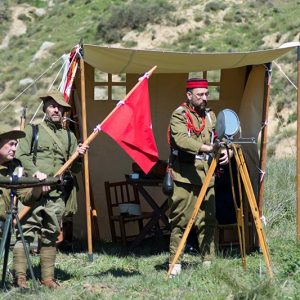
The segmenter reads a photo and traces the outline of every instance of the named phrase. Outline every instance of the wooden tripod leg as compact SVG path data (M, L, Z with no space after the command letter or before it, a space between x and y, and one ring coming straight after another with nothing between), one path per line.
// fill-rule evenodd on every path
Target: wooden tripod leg
M229 161L229 170L230 178L232 193L233 202L235 210L237 223L238 235L240 248L240 252L241 256L243 269L246 270L246 264L245 245L245 236L243 212L242 205L241 188L239 174L238 177L238 182L240 201L240 207L238 207L235 190L233 178L232 167L231 161Z
M259 240L269 275L272 279L273 275L271 266L269 253L263 229L261 220L260 220L258 208L251 183L248 171L245 162L243 154L241 149L234 146L234 153L238 166L244 185L250 207L254 221Z
M217 162L219 158L219 153L218 153L215 158L213 158L206 177L204 181L198 197L196 202L190 219L185 230L178 247L176 251L175 255L167 273L167 277L169 277L180 255L182 251L186 241L189 233L192 227L203 200L207 190L209 184L216 168Z

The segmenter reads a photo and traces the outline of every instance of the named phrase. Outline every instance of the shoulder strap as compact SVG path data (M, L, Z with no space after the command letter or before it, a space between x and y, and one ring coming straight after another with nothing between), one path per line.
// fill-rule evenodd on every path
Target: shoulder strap
M210 113L210 111L206 111L206 116L207 116L209 121L212 127L212 121Z
M30 150L30 154L32 154L32 158L34 165L36 165L37 155L37 150L39 134L39 128L37 124L31 124L32 128L32 137Z
M68 160L70 156L71 144L71 134L70 129L67 129L68 139L68 143L67 156L67 160Z

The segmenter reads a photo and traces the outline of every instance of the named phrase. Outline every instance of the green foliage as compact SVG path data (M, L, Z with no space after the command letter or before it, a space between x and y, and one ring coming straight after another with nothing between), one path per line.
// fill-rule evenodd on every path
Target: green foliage
M204 11L207 12L215 12L220 10L224 10L226 8L226 4L220 1L210 1L212 2L208 2L205 6Z
M47 6L47 1L41 0L16 0L17 4L28 4L36 7L40 7L39 8Z
M294 112L289 115L287 123L289 124L294 122L297 121L297 114L298 113Z
M111 7L108 19L104 18L98 23L97 30L97 38L101 39L105 42L109 43L116 42L120 41L125 32L129 30L137 30L141 31L145 28L147 24L154 24L162 22L162 18L163 19L167 20L169 16L169 12L175 9L172 5L167 2L163 0L148 1L140 0L136 0L128 3L117 5Z
M0 27L0 42L1 42L3 38L4 38L10 23L9 23L11 16L11 12L6 8L9 7L5 4L1 4L0 2L0 22L1 26Z

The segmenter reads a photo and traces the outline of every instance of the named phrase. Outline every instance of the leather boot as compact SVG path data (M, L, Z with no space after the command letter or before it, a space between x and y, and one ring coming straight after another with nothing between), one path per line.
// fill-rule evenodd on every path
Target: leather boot
M56 247L48 247L42 246L40 252L41 272L41 283L47 287L51 289L58 289L60 286L54 278L54 271L56 256Z
M26 279L27 261L25 253L23 246L23 244L17 242L13 250L13 264L14 274L15 276L14 281L15 285L21 289L25 289L27 288Z
M50 289L57 289L61 288L61 287L57 281L53 278L48 279L42 280L41 279L41 284L45 286Z

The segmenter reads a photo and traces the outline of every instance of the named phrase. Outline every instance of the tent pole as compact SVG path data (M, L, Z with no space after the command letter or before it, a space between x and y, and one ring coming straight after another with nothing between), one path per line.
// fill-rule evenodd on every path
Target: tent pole
M84 183L85 187L86 209L87 230L88 246L88 258L91 263L93 260L92 238L91 221L91 216L90 195L89 172L88 151L84 156L83 158L84 162ZM80 58L80 69L81 87L81 91L82 113L82 136L84 141L86 141L87 137L87 129L86 106L86 98L85 79L84 62L83 58Z
M296 163L297 161L296 172L296 192L297 196L296 215L296 222L297 226L296 231L296 239L299 244L300 242L300 131L299 127L300 111L300 46L298 46L297 49L297 61L298 69L297 90L297 124L298 122L297 129L297 156Z
M267 133L268 127L267 125L269 109L270 95L270 85L272 73L272 63L268 63L265 65L266 69L265 76L264 99L263 105L262 122L262 126L263 126L261 135L260 158L260 168L264 173L266 169L267 155ZM262 217L263 202L264 188L264 178L262 178L259 183L258 202L259 216Z

